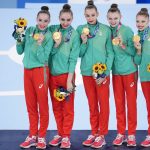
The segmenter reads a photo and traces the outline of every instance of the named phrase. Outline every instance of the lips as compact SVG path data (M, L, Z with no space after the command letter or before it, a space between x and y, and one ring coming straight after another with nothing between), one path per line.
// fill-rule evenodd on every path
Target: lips
M138 28L142 29L144 27L142 26L138 26Z
M46 27L42 25L41 26L40 24L40 28L43 29Z
M69 26L67 25L62 25L63 28L67 28Z

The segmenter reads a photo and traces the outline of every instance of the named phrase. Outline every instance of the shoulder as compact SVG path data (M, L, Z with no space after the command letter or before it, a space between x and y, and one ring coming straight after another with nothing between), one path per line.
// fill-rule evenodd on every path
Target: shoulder
M52 33L53 32L57 31L60 27L60 25L51 25L50 27L49 25L49 29Z
M30 33L35 32L33 31L37 28L32 26L30 28L29 26L26 30L26 33Z
M122 29L126 32L129 33L133 33L133 29L132 31L131 27L124 25L122 25Z
M79 25L76 30L77 30L77 31L80 35L81 33L83 29L83 28L87 26L87 24L83 24L85 25Z
M100 28L102 28L103 30L110 31L110 27L107 25L100 23L99 22Z

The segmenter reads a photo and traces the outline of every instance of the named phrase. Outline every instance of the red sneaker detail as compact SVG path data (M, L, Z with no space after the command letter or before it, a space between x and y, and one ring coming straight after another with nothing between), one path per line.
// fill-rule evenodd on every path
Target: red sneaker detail
M100 148L106 144L104 137L100 136L96 137L96 138L94 142L91 146L93 148Z
M24 142L20 144L20 147L23 148L30 148L32 146L36 146L37 144L37 137L35 136L27 136L27 137Z
M118 145L116 146L122 145L125 141L126 143L126 140L125 135L119 134L117 134L117 135L114 141L113 140L113 145Z
M68 137L65 137L64 139L63 137L60 148L66 149L70 148L71 145L70 140Z
M141 146L146 147L150 147L150 135L146 136L145 140L141 143Z
M56 146L57 146L61 143L62 137L58 135L55 135L53 139L49 142L49 145Z
M129 135L127 141L127 145L128 147L132 147L136 146L136 140L134 135Z
M85 146L91 146L95 140L96 137L92 135L89 135L87 139L85 141L84 140L82 144Z

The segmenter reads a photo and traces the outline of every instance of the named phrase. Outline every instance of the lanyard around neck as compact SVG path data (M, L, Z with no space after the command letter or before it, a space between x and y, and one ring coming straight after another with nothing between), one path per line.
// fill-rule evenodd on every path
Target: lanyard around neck
M122 25L121 22L118 24L118 26L116 30L115 34L114 36L112 31L112 39L116 37L117 37L117 35Z
M143 31L143 36L142 34L141 39L140 42L142 46L144 42L146 39L147 39L149 30L149 27L148 27Z
M88 36L88 38L94 38L99 30L99 23L97 23L94 31L92 35L91 32Z

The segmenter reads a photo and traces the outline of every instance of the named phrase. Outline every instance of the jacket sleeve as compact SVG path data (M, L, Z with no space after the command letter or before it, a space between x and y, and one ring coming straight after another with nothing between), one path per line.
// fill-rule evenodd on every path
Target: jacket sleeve
M80 43L79 40L79 36L76 31L76 34L73 40L72 47L71 52L70 50L69 61L68 59L69 63L69 73L74 73L77 61L77 60L79 56L80 49L79 47Z
M37 47L37 53L36 54L39 61L44 64L48 64L48 59L51 52L53 46L53 42L52 35L51 33L47 33L50 35L48 36L47 37L42 43L42 44Z
M81 31L81 27L80 26L75 30L78 32L79 36L79 40L80 44L79 49L80 47L79 57L85 56L84 55L86 51L88 46L87 47L87 43L83 44L81 38L80 39Z
M136 53L136 55L134 57L134 61L136 65L140 65L141 63L142 55L140 55Z
M125 53L127 53L129 55L134 56L135 54L135 49L133 41L134 32L133 34L133 32L129 27L127 31L126 29L127 40L125 46L126 44L126 48L124 49L123 49Z
M108 35L106 45L106 62L107 70L105 72L106 76L108 76L112 67L113 62L114 58L114 53L112 45L111 36L111 32L109 28L108 30Z

